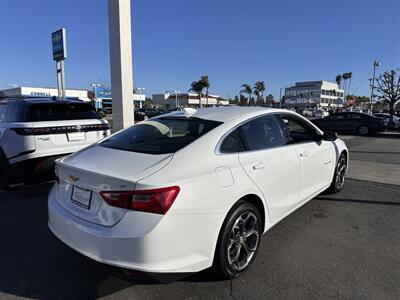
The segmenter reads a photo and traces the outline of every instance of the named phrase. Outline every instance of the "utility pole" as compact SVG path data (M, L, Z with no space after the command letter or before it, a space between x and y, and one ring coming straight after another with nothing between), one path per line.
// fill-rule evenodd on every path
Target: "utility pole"
M132 59L131 28L131 9L130 0L108 0L109 41L110 55L111 87L112 95L113 117L113 130L117 131L134 124L133 88Z
M371 89L370 106L370 114L372 114L373 108L374 89L374 88L375 79L376 67L380 65L380 63L379 62L375 60L373 63L373 76L371 84Z

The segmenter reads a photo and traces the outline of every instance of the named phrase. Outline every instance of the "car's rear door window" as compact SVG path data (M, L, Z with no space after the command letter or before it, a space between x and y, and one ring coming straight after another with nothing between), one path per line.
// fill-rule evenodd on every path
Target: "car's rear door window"
M141 122L136 125L131 127L116 134L110 138L100 143L100 145L109 148L134 152L153 154L162 154L173 153L186 146L221 124L221 122L214 121L195 118L175 117L164 117L156 119Z
M250 151L254 151L278 147L284 145L284 137L276 115L268 115L259 117L249 121L237 128L239 135L245 144L246 150Z
M243 142L238 133L238 130L234 130L225 137L222 142L220 146L219 151L221 153L236 153L240 152L245 151L245 146Z

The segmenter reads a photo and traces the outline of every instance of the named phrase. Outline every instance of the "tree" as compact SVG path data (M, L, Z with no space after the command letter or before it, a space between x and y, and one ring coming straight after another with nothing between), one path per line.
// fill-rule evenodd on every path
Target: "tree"
M202 96L202 92L204 88L200 80L198 81L193 81L191 84L191 89L190 87L189 92L192 91L198 94L199 96L199 107L202 107L202 102L201 98Z
M341 82L343 77L341 76L343 75L338 74L340 75L337 75L335 80L338 85L339 88L341 88Z
M191 87L188 92L192 91L199 94L199 106L202 107L202 100L201 102L202 94L205 87L206 89L207 103L208 105L208 90L210 86L209 80L207 75L203 76L202 75L198 81L194 81L191 83Z
M263 95L266 89L266 87L264 81L258 81L254 84L253 91L254 89L254 93L257 97L257 102L262 104L264 101L264 97Z
M400 75L394 70L389 71L385 72L379 76L376 80L377 84L377 92L381 95L380 98L384 101L389 104L389 108L390 114L389 124L393 124L393 120L394 108L395 104L400 100Z
M248 103L249 107L252 103L252 97L253 91L252 87L248 84L244 84L240 87L242 87L242 91L241 89L240 94L247 94L248 96Z
M209 96L208 91L210 86L209 79L207 75L203 75L205 76L201 76L200 80L202 84L203 88L207 89L206 90L206 105L208 105L208 94Z

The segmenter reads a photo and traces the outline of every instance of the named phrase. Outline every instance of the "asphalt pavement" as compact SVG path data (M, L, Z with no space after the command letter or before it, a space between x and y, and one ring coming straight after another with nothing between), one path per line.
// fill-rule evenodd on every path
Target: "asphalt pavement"
M221 281L208 270L185 277L166 276L161 283L148 278L145 274L132 274L130 280L123 279L114 275L115 270L106 268L85 258L66 247L51 234L47 227L47 195L52 184L37 185L10 192L0 192L0 299L24 297L39 299L88 299L102 297L109 299L276 299L399 299L400 292L400 185L383 183L372 180L354 178L347 180L343 191L335 195L320 195L276 225L263 236L258 256L251 269L238 279L229 281ZM350 149L350 157L356 161L374 162L400 166L400 139L344 137ZM381 174L382 179L389 175Z

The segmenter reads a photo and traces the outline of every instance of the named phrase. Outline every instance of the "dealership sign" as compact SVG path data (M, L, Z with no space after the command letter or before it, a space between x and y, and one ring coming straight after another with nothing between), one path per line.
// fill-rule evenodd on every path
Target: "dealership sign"
M65 59L67 57L66 40L66 33L65 28L62 28L52 33L52 42L53 60L57 61L61 61Z
M112 99L111 88L106 86L95 86L94 89L94 96L95 98L108 99Z

